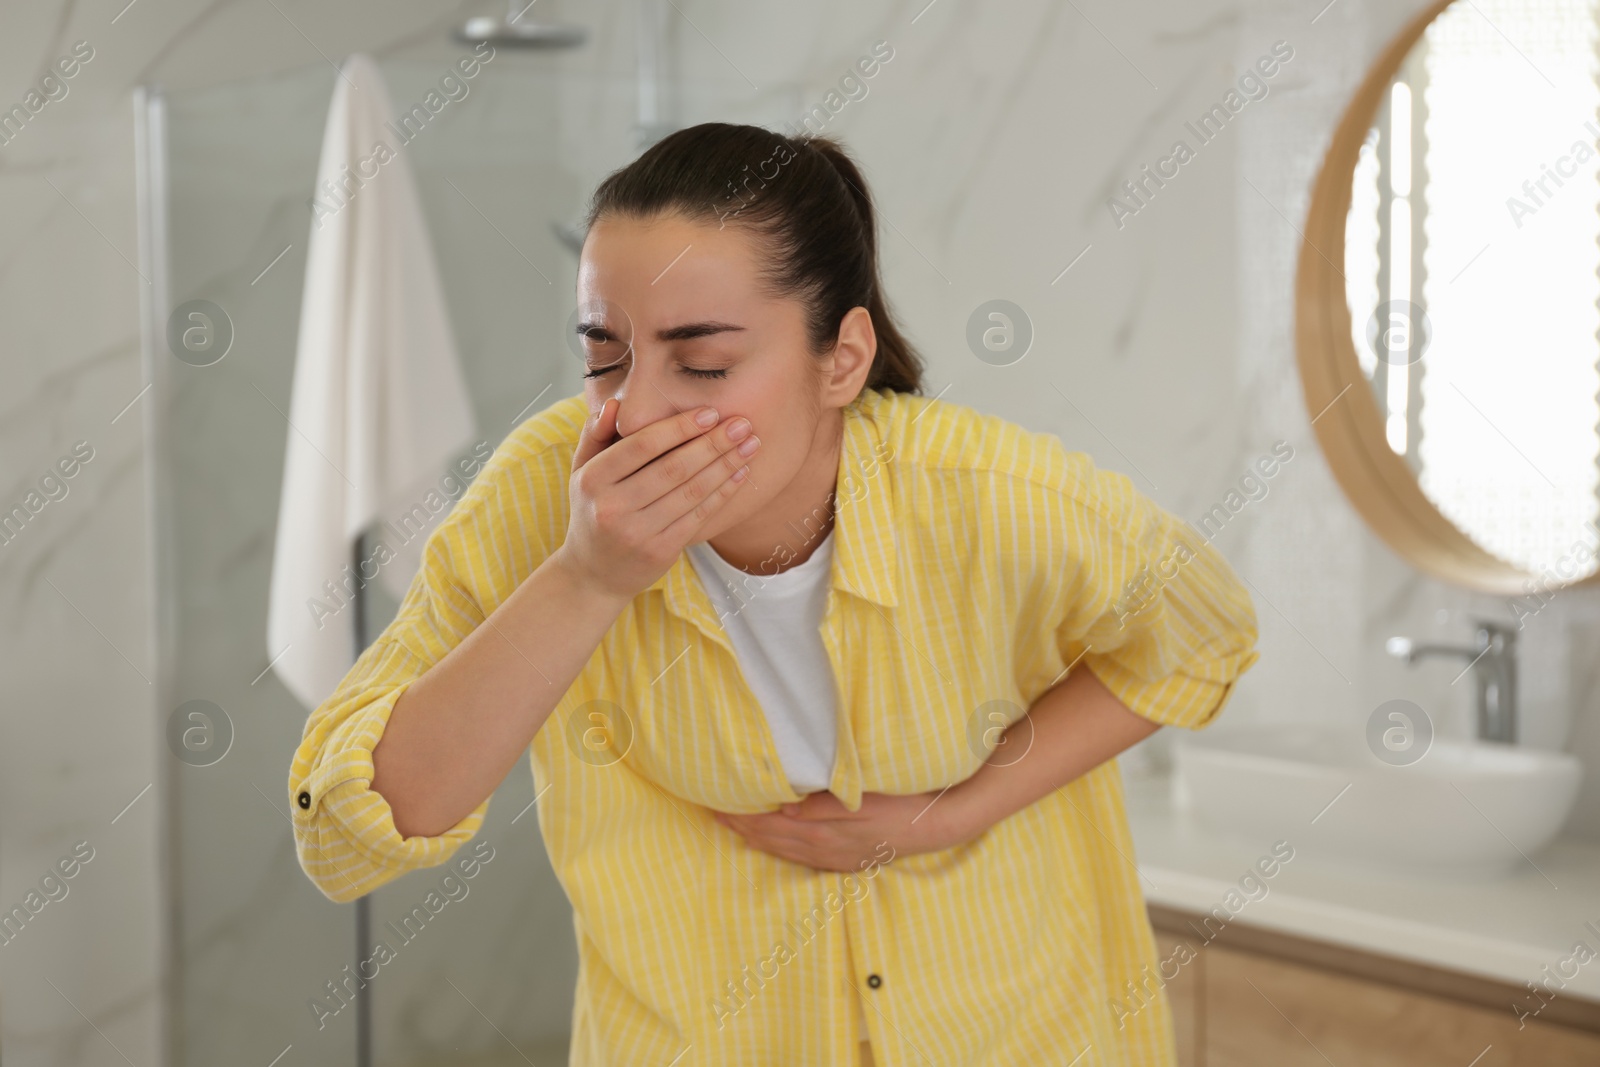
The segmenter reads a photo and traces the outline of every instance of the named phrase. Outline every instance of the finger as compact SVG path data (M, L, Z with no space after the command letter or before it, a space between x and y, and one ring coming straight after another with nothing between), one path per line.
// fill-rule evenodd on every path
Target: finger
M742 417L730 417L710 431L656 458L643 470L628 478L622 487L631 506L651 517L657 529L664 529L746 463L760 445L759 439L751 431L749 420Z
M814 820L849 819L862 817L862 811L853 812L848 809L837 796L827 791L806 794L799 803L785 806L797 809L792 813L796 818Z
M630 478L664 454L701 435L717 425L715 408L697 407L660 419L621 439L594 458L596 471L606 482L621 483ZM631 502L634 507L641 508L662 493L657 492ZM697 420L709 414L710 424L703 425ZM615 424L613 419L612 430L614 436Z
M774 845L802 851L826 850L838 847L835 838L816 835L807 828L777 824L768 824L763 826L751 828L746 837L753 839L757 839Z
M722 825L743 836L764 832L760 824L753 821L760 816L744 815L718 812L713 814L713 818Z
M747 847L791 861L813 867L813 860L820 854L806 843L781 838L765 837L753 837L746 840Z
M573 459L573 469L577 470L603 451L615 436L616 412L621 404L613 404L614 398L607 397L597 412L593 413L586 423Z
M709 521L748 480L748 467L736 451L724 453L688 482L651 507L651 523L657 522L663 517L671 518L660 534L677 543L686 545L702 539L699 535Z
M867 814L864 810L853 812L846 808L838 798L829 792L809 793L799 802L786 802L780 806L779 813L796 821L815 822L865 818Z
M753 815L722 815L718 820L745 838L747 842L782 843L790 847L808 848L818 843L811 828L802 828L794 821L773 813L765 813Z
M731 814L722 816L722 821L744 833L765 833L770 831L773 827L783 825L779 820L783 818L775 813L762 813L758 814Z

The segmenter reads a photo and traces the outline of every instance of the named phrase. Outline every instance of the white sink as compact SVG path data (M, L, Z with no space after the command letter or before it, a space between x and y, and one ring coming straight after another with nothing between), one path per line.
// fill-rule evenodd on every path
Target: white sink
M1172 799L1217 832L1259 842L1264 851L1281 838L1295 847L1299 856L1435 877L1493 878L1537 864L1536 852L1558 833L1576 799L1582 772L1580 761L1571 754L1486 742L1461 743L1436 738L1423 758L1407 766L1389 766L1367 751L1359 734L1300 728L1270 728L1206 737L1203 733L1186 737L1176 748Z

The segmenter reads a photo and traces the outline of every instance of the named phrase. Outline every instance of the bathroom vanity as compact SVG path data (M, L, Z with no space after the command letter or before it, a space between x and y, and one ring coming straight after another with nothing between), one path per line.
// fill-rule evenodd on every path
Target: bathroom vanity
M1164 972L1153 979L1166 992L1174 1014L1182 1067L1325 1067L1328 1063L1369 1067L1593 1067L1600 1064L1600 957L1581 962L1578 943L1600 953L1600 846L1559 838L1513 873L1474 880L1426 878L1353 865L1326 854L1312 828L1288 845L1217 833L1175 800L1167 773L1125 773L1126 798L1138 865ZM1137 990L1123 1007L1138 1010Z

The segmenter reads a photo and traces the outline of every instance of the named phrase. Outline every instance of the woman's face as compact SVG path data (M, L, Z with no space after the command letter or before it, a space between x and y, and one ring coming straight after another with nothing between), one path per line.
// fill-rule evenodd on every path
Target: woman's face
M591 333L578 339L584 355L585 393L591 412L597 412L607 398L617 397L617 432L625 437L660 419L703 405L713 406L724 420L739 414L749 420L761 447L748 461L750 484L740 489L699 535L706 541L773 503L804 469L815 470L819 451L832 448L837 413L861 388L836 380L838 363L854 363L855 352L818 358L807 350L803 305L797 300L773 298L757 288L761 248L745 227L692 222L675 213L644 220L615 217L599 219L590 229L582 251L577 281L578 323ZM850 367L844 377L864 379L869 366ZM847 320L868 319L865 309L853 309ZM849 335L861 332L857 321Z

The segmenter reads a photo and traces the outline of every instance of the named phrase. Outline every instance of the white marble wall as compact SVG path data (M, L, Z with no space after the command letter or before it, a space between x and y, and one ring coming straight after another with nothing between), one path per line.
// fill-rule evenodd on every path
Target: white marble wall
M353 1008L321 1021L306 1003L341 976L354 945L353 906L331 906L299 872L284 823L265 808L267 796L276 801L306 713L269 673L264 624L298 317L310 220L305 199L314 179L333 72L318 63L281 74L169 93L172 304L202 297L225 309L235 327L234 349L214 367L171 365L160 410L171 452L170 538L176 547L173 700L204 698L224 708L236 725L235 750L213 768L180 767L174 775L183 1013L176 1021L188 1063L230 1062L290 1045L301 1062L350 1063L356 1037ZM418 179L483 442L496 445L521 409L548 387L547 403L576 389L572 363L549 324L566 321L575 264L548 226L572 210L582 193L559 159L557 75L501 50L468 84L470 90L406 143L402 155ZM381 1063L410 1063L500 1042L478 1009L524 1041L558 1040L569 1025L576 962L566 901L550 870L530 812L531 778L521 766L504 784L480 838L494 846L494 859L427 931L402 946L384 925L422 900L444 872L431 869L397 881L372 896L373 936L402 954L373 981L375 1054ZM422 99L448 65L443 58L386 58L382 69L397 108ZM373 634L393 612L377 585L370 589ZM344 610L329 625L350 626L353 612Z
M0 558L7 696L0 709L0 906L10 908L82 839L95 855L0 955L0 1059L18 1064L270 1062L348 1064L353 1041L295 1032L308 991L347 960L348 907L328 905L297 872L281 807L283 773L300 724L280 693L247 684L264 664L259 613L283 424L251 390L287 395L286 354L306 224L293 176L316 145L333 59L360 48L380 55L397 101L455 55L449 24L494 4L239 2L11 5L0 40L0 101L16 100L74 40L90 40L97 55L0 155L0 500L10 506L81 439L96 455ZM1256 590L1264 658L1241 685L1221 727L1290 720L1359 722L1378 701L1404 695L1431 709L1447 733L1465 733L1468 695L1445 668L1407 670L1381 653L1389 632L1460 638L1467 614L1505 607L1416 576L1362 527L1319 457L1295 378L1291 301L1298 226L1328 134L1368 61L1419 1L1116 3L781 3L679 0L667 23L678 121L794 122L880 39L895 55L831 124L860 158L881 205L884 269L896 312L929 361L929 391L1060 434L1182 516L1197 517L1280 438L1296 457L1217 542ZM595 39L579 54L500 57L417 160L480 421L492 441L547 384L547 400L578 388L556 339L571 288L571 262L548 233L550 218L575 215L587 188L633 153L633 5L544 0L539 16L590 25ZM381 1063L431 1062L500 1042L443 978L449 977L529 1053L570 1007L571 926L527 818L510 824L532 793L520 766L500 789L485 835L509 862L489 867L448 940L409 947L379 996ZM216 133L184 144L180 287L236 307L252 338L204 379L176 374L168 396L142 392L131 88L161 82L189 130ZM1592 776L1567 832L1600 840L1599 595L1564 593L1527 627L1522 672L1530 741L1577 751ZM176 621L154 615L144 419L175 412L189 501L211 494L199 556L178 561L189 594ZM1105 206L1116 185L1165 153L1183 127L1279 38L1296 49L1271 89L1120 229ZM178 651L179 700L206 696L236 711L240 746L206 778L166 763L154 657L159 636ZM967 314L993 297L1022 305L1037 331L1032 352L1014 367L988 367L965 348ZM163 1035L161 926L177 900L185 1011ZM375 913L405 905L422 874L384 891ZM448 175L506 233L513 250L442 179ZM280 141L225 141L279 125ZM288 242L296 246L256 283L255 275Z

